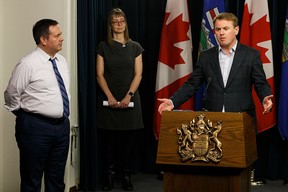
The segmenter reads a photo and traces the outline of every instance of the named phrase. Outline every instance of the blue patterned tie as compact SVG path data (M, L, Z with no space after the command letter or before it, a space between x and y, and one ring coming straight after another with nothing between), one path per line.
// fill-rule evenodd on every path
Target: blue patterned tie
M69 115L70 114L69 109L69 101L67 93L64 82L62 78L60 73L59 73L55 59L56 58L52 59L51 58L49 59L52 63L53 67L58 83L61 93L63 102L63 117L67 118Z

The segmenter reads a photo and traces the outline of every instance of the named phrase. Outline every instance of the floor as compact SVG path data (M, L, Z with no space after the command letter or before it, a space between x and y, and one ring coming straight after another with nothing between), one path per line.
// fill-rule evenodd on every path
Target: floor
M163 185L162 180L157 179L157 175L153 174L141 173L132 176L132 182L134 186L134 192L163 192L162 183ZM252 188L251 192L288 192L288 185L283 185L283 181L281 180L267 180L267 184L259 186L254 186L250 187ZM111 191L116 192L123 192L119 183L116 183ZM97 192L99 192L102 190L97 190ZM88 191L91 192L93 191Z

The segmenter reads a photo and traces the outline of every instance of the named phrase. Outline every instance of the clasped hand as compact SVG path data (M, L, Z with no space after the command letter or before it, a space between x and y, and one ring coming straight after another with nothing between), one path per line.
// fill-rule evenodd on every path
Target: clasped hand
M109 106L112 108L128 108L128 105L130 101L130 98L126 96L126 97L121 100L120 102L115 99L116 98L110 99L108 99Z

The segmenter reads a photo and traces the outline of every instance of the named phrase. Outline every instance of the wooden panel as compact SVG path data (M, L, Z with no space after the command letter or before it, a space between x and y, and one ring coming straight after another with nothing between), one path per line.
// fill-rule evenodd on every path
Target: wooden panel
M200 172L184 173L166 172L164 173L163 188L163 192L173 192L177 191L186 192L211 192L209 191L216 192L251 192L250 177L250 167L243 169L230 171L230 174L227 174L227 172L219 172L218 175L211 173L214 171L209 171L204 174Z
M224 113L220 112L203 112L181 111L173 111L171 112L163 112L161 122L160 135L159 139L156 163L161 165L190 166L200 166L223 167L245 168L252 164L257 159L256 142L256 132L255 127L253 124L253 119L245 113L232 113L228 112ZM193 118L198 121L197 115L202 114L206 115L205 122L209 119L213 122L213 127L218 121L222 121L222 131L218 134L218 138L222 143L223 155L220 162L216 163L210 161L208 162L187 160L186 162L182 162L178 153L178 142L179 135L177 135L177 128L181 127L182 124L189 124Z

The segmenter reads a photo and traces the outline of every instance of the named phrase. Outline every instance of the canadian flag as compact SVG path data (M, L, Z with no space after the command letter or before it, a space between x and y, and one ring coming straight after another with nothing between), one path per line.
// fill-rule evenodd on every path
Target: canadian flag
M160 129L161 116L158 112L158 107L160 103L157 100L157 98L169 98L188 78L191 74L193 69L192 56L192 44L191 29L189 19L187 0L167 0L165 13L161 36L157 72L155 94L154 124L154 131L156 139L159 137ZM179 109L187 109L185 110L193 109L193 99L191 99L182 104Z
M275 95L274 82L273 58L271 37L270 24L268 5L268 1L261 1L261 3L257 0L245 0L243 17L242 22L241 31L240 42L256 49L260 52L261 58L266 76L268 82L271 87L273 96ZM256 93L253 89L253 94L254 102L256 106L256 110L257 126L258 132L264 131L272 127L276 124L276 114L275 103L273 106L272 112L264 115L262 115L263 111L263 106L257 97Z

